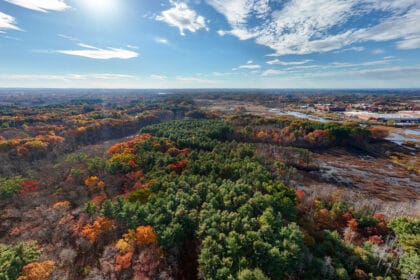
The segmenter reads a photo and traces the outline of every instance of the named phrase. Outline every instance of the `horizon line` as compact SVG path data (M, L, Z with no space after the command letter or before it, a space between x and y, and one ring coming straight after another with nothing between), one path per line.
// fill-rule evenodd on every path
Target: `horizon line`
M403 88L399 87L391 88L393 87L388 87L356 88L331 88L325 87L315 88L274 88L257 88L225 87L216 88L218 87L207 88L203 87L204 88L191 88L187 87L183 88L112 88L90 87L70 87L66 88L62 87L0 87L0 91L9 90L420 90L420 87L411 87Z

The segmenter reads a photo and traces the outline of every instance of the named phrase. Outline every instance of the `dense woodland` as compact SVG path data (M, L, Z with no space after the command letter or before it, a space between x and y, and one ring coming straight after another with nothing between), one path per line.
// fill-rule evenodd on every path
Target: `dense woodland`
M274 279L418 279L420 275L420 219L410 217L389 217L368 207L357 208L338 191L327 195L310 195L301 189L288 186L288 179L296 169L309 170L313 167L311 152L338 147L355 150L374 156L379 156L375 145L382 141L383 132L354 124L322 123L288 117L261 117L249 115L220 116L216 114L198 110L189 97L176 96L163 99L106 103L101 100L75 100L60 104L41 106L5 106L1 108L0 157L2 161L0 184L0 280L93 279L227 279L251 280Z

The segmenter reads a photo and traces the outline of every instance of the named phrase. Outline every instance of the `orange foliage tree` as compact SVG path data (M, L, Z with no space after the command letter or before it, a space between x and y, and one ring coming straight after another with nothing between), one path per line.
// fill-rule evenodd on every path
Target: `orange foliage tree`
M331 144L335 139L333 135L327 130L321 130L317 129L319 130L315 130L312 132L307 134L304 138L306 140L313 146L327 146Z
M71 205L69 201L62 201L55 203L53 206L53 208L57 209L58 208L69 208Z
M154 228L151 226L139 226L136 230L136 241L138 246L141 247L147 245L156 245L157 243L157 237L155 233Z
M131 267L131 263L133 256L133 252L127 252L126 254L122 255L117 255L116 258L116 262L115 271L120 271L123 269L127 269Z
M370 131L372 138L379 140L386 138L389 134L389 130L387 128L383 127L372 127L374 128L370 128Z
M92 176L88 177L85 181L84 180L85 186L89 187L93 187L94 186L99 182L99 178L96 176Z
M101 235L105 232L113 230L114 226L114 222L111 220L107 218L103 217L99 217L92 223L94 224L88 224L82 228L82 235L92 244L96 242Z
M381 237L377 235L372 235L374 236L370 236L368 240L369 240L369 242L373 244L380 245L384 243L384 242Z
M23 275L18 278L17 280L48 280L55 268L55 263L52 261L46 261L44 262L36 262L30 263L23 267Z
M348 224L348 226L351 230L356 231L358 230L358 224L357 220L353 218L354 219L349 220L347 226Z
M87 187L92 191L101 191L103 190L105 186L104 182L100 180L98 176L89 176L84 182L86 187Z

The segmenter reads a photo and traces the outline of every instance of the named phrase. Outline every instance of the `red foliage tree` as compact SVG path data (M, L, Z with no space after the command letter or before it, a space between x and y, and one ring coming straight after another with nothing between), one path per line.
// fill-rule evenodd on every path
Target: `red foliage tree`
M33 192L38 191L38 181L32 180L25 180L27 181L23 181L21 184L22 187L19 192L21 194L25 194Z
M147 280L158 279L157 275L159 271L159 268L162 264L161 252L158 247L152 245L144 247L141 251L138 258L135 262L133 266L133 280Z
M188 160L186 159L179 161L173 164L168 165L168 168L173 171L174 171L179 174L181 173L188 163Z
M376 235L371 235L373 236L370 236L368 240L369 240L370 243L378 245L382 245L384 242L380 236Z
M296 194L299 200L300 201L302 201L303 200L305 196L305 192L302 190L296 190Z

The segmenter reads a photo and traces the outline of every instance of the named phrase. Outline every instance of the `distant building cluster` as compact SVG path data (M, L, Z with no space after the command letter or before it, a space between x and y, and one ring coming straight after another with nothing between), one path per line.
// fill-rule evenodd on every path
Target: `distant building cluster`
M347 107L334 104L316 104L314 107L315 109L323 111L332 112L342 112L346 111L346 108Z
M375 113L364 111L348 111L344 113L347 116L360 118L358 119L368 120L372 119L381 122L386 122L391 121L397 124L399 123L403 124L410 123L416 123L416 124L420 123L420 111L401 111L394 113Z

